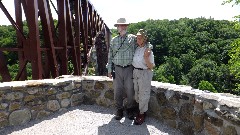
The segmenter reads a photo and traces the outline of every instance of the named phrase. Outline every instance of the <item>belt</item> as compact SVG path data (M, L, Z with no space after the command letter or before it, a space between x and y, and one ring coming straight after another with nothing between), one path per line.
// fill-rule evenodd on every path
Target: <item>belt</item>
M138 68L134 67L134 69L141 70L148 70L149 68L148 69Z
M114 65L118 67L125 68L132 66L130 65L124 66L116 65Z

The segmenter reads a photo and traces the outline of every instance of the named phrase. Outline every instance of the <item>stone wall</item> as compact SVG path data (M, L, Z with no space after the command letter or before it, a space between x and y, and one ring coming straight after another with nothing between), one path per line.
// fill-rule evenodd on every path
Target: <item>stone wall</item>
M57 112L64 112L72 106L77 106L83 104L96 104L107 107L113 107L113 85L112 80L106 77L94 76L84 76L80 77L68 76L63 76L56 79L35 80L11 82L0 83L0 128L11 126L24 124L32 120L41 119ZM149 110L147 114L152 116L170 126L180 130L186 135L198 135L202 134L207 135L236 135L240 134L240 97L225 93L210 93L206 91L201 91L190 87L152 81L152 86L151 97L149 103Z

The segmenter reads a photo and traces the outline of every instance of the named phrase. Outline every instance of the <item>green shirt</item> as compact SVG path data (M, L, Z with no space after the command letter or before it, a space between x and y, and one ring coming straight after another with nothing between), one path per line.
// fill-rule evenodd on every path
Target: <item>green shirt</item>
M116 65L124 66L131 65L132 63L134 53L137 46L136 43L136 36L132 34L126 34L126 35L122 37L119 35L113 38L112 39L110 43L109 51L108 56L108 64L106 66L107 70L108 68L108 73L111 73L112 69L111 70L112 62ZM121 45L122 43L122 47Z

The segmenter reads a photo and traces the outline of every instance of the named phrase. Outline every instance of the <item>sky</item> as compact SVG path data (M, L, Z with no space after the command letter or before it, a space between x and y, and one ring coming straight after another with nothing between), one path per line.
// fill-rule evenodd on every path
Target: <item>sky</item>
M240 10L239 6L234 6L233 8L231 4L221 5L224 0L90 0L94 7L100 15L109 28L114 28L114 23L116 23L118 18L126 18L127 22L134 23L142 21L146 21L148 19L152 19L156 20L158 19L162 20L163 19L167 19L171 20L176 19L187 17L188 18L199 18L197 17L213 18L216 20L234 20L233 17L240 14ZM14 0L2 0L4 5L12 16L14 17ZM9 25L10 23L1 9L0 12L0 25ZM57 15L54 11L53 14L54 18L57 19ZM56 0L51 0L55 3Z

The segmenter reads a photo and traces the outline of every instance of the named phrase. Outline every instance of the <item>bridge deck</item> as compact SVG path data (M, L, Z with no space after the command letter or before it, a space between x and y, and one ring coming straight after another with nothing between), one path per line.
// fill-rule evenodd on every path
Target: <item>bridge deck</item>
M114 116L114 109L110 108L107 108L95 105L84 105L72 108L68 112L56 114L46 119L37 121L32 121L26 125L22 126L10 127L0 130L0 134L3 135L7 134L14 135L73 135L129 135L172 135L181 135L181 133L175 129L169 127L165 125L161 122L151 117L147 117L146 121L141 125L133 125L133 121L130 120L124 117L121 121L117 121L113 118Z

